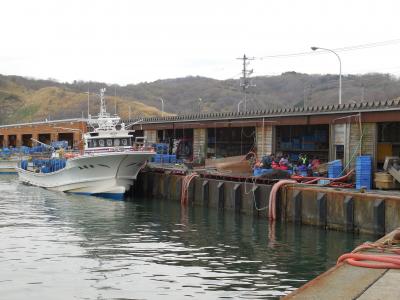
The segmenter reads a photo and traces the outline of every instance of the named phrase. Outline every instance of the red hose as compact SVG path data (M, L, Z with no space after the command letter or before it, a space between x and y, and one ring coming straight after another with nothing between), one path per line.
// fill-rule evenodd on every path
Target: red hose
M269 219L271 220L275 220L276 218L276 195L279 190L280 187L287 184L297 183L296 181L292 180L280 180L280 181L274 184L270 192L269 199Z
M400 255L376 255L368 254L350 253L341 255L336 263L338 264L343 261L345 261L349 264L355 266L368 268L381 269L400 269Z
M354 169L351 169L346 175L339 177L335 178L317 177L303 176L295 175L291 176L292 179L297 180L310 180L305 182L303 183L305 184L310 184L315 182L319 180L329 180L334 182L337 181L341 181L347 179L354 171Z
M192 174L187 175L182 179L181 196L181 205L187 205L188 203L188 192L189 186L191 182L194 178L200 176L196 173L192 173Z

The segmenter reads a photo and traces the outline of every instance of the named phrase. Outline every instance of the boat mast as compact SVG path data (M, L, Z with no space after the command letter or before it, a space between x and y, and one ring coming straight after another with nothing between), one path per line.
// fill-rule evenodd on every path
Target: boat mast
M116 116L111 117L110 113L107 113L106 109L105 94L106 88L102 88L99 95L100 97L100 111L96 118L89 118L88 120L88 124L93 128L94 132L103 131L114 131L116 130L116 126L118 125L120 121L120 117ZM121 122L121 126L120 129L125 130L125 124Z
M101 90L100 88L100 102L101 100L100 106L100 110L99 117L107 117L106 106L104 95L104 94L106 90L106 88L102 88Z

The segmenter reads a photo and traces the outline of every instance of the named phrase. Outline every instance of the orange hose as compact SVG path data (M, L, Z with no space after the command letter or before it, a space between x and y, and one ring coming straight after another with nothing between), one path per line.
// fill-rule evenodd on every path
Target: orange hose
M361 267L379 269L400 269L400 255L374 255L366 254L352 253L348 253L339 257L337 264L342 263L340 262L345 261L351 265Z
M181 205L187 205L188 203L188 190L191 182L194 178L200 176L196 173L191 173L193 174L185 175L187 176L183 177L181 191Z
M292 176L291 178L297 180L305 179L310 181L307 181L303 183L305 184L310 184L315 182L319 180L329 180L334 182L337 181L341 181L347 179L354 171L354 169L351 169L346 175L339 177L335 178L317 177L305 177L297 175Z
M292 180L280 180L280 181L274 184L270 192L269 199L269 212L268 210L270 220L275 220L276 218L276 195L279 190L280 187L285 185L288 184L297 183L296 181Z

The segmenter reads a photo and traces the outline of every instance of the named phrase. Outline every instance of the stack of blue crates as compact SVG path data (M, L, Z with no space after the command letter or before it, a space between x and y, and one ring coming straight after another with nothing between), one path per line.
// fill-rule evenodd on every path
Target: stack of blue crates
M153 144L153 146L155 149L157 154L167 154L168 152L168 148L169 148L168 144L164 143L156 143L158 144Z
M175 154L171 155L167 154L156 154L151 158L151 162L160 163L177 163L178 161Z
M21 163L21 168L25 170L27 170L28 165L28 161L26 160L22 160Z
M40 169L42 173L48 173L57 171L66 167L66 160L64 159L35 159L33 160L32 161L34 166ZM25 165L24 161L23 160L21 164L21 165L24 170L25 168L26 166L27 168L27 160Z
M253 176L261 176L261 175L273 173L274 169L268 169L258 168L254 168L253 172Z
M331 178L339 178L342 173L343 169L342 165L342 161L340 160L335 160L328 163L328 177Z
M372 157L370 156L358 156L356 160L356 188L359 189L364 186L368 191L372 188Z
M68 147L68 141L64 141L64 140L62 141L55 141L51 143L51 146L56 149L60 149L62 148L67 149Z
M176 163L177 162L176 155L174 154L170 155L169 156L169 163Z

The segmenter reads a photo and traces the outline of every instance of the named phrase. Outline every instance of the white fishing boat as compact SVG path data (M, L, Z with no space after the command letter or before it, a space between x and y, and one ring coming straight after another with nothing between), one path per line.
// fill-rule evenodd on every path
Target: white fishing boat
M139 142L136 138L133 142L133 137L123 124L118 116L111 116L106 110L104 95L105 89L101 89L100 94L101 103L100 112L96 118L89 117L88 124L93 130L83 135L83 151L65 160L61 159L49 159L50 163L44 163L38 166L29 167L25 164L21 164L17 169L20 181L27 184L38 186L51 190L81 194L91 195L115 199L123 199L124 193L131 188L140 170L155 153L153 148L146 145L144 139Z

